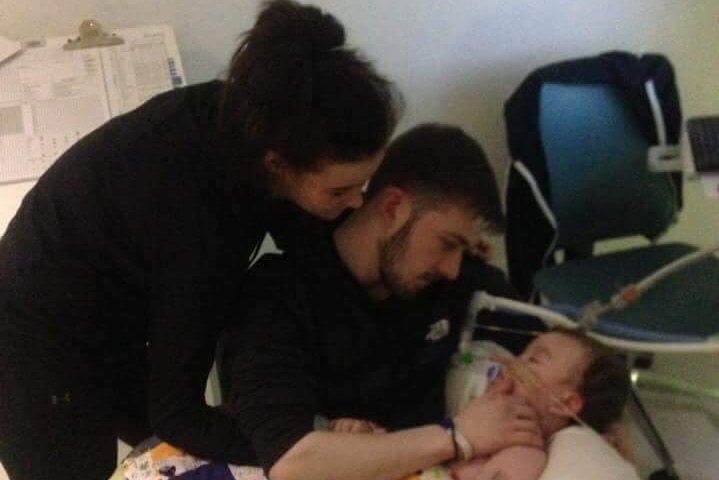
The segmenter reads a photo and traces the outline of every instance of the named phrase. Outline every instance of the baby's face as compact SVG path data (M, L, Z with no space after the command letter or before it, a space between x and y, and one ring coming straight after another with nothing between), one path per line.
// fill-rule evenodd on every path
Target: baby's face
M524 397L541 412L547 410L549 406L548 390L556 397L560 399L564 392L576 390L580 383L588 362L588 353L584 346L570 336L555 331L541 335L531 342L519 358L522 367L527 369L532 373L528 377L536 376L536 381L524 381L515 378L515 392Z

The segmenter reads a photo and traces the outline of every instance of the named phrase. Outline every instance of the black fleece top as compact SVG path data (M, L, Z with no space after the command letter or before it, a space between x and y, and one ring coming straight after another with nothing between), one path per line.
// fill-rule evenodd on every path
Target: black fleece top
M392 299L374 301L341 260L331 236L327 234L297 246L288 254L263 256L248 274L239 323L231 329L233 404L242 432L250 442L257 461L266 471L301 438L312 431L315 415L331 418L349 417L374 421L390 429L402 429L440 421L444 415L444 394L445 374L451 354L456 350L471 296L475 290L486 290L501 296L515 296L501 271L474 258L466 258L457 281L437 283L411 300Z
M281 221L285 216L242 171L256 152L225 147L217 131L217 107L222 84L216 81L172 91L158 96L128 114L113 119L75 144L43 175L25 198L0 243L0 335L8 331L27 341L80 352L110 375L132 357L148 356L148 410L153 429L161 438L200 457L244 462L247 449L239 445L235 420L216 408L207 407L204 400L205 383L213 361L217 336L226 319L234 316L228 307L238 288L252 254L268 228L270 219Z

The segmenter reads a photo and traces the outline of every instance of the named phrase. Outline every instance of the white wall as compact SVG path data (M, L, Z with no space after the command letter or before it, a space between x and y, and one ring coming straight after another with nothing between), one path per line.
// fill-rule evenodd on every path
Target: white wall
M334 13L347 27L350 42L361 48L403 90L408 106L400 130L421 121L434 120L460 124L482 142L496 167L503 171L507 158L502 111L503 102L529 71L548 62L614 49L666 53L675 65L685 116L719 113L719 59L716 48L719 43L719 3L715 0L451 0L368 0L320 0L315 3ZM170 23L175 29L189 82L193 83L213 78L222 71L235 46L238 34L252 25L259 1L233 0L0 0L0 34L16 39L73 33L81 19L94 16L110 28L152 23ZM680 223L668 237L705 245L717 240L719 203L706 201L696 184L689 184L686 193L686 208ZM4 229L31 183L0 187L0 233ZM718 363L711 359L701 368L688 375L719 386Z
M712 0L547 0L540 2L529 0L496 0L394 1L322 0L315 2L338 16L347 27L350 42L360 47L403 90L408 107L400 130L421 121L434 120L458 123L480 139L496 166L504 168L507 159L502 112L503 102L527 73L547 62L614 49L625 49L637 52L662 51L675 63L685 114L719 113L719 94L715 88L719 67L714 46L719 40L719 2ZM222 71L235 46L238 35L252 25L259 1L219 0L208 2L189 0L0 0L0 34L20 39L51 35L71 35L82 18L95 17L109 28L151 23L169 23L175 28L189 82L212 79ZM712 239L705 212L716 222L719 211L689 186L686 219L672 235L705 244ZM4 228L30 184L0 187L0 233Z

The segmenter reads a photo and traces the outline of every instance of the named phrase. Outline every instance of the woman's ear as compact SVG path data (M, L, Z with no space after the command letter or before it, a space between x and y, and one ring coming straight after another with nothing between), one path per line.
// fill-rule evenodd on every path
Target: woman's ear
M558 401L562 404L560 406L557 402L553 402L550 408L551 413L558 416L569 417L569 413L576 415L580 413L584 405L584 399L578 391L574 390L568 390L558 397Z

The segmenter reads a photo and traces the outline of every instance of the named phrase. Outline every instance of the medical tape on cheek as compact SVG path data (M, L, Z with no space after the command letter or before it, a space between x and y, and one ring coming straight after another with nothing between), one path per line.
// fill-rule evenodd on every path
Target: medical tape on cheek
M499 363L492 363L489 367L486 374L488 382L491 384L492 383L501 377L504 372L504 366Z

